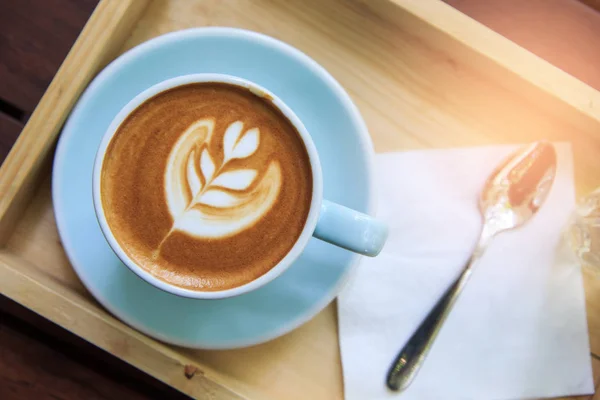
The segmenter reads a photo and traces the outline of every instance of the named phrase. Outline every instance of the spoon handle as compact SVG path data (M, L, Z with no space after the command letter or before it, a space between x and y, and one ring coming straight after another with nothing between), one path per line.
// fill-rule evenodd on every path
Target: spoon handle
M386 383L389 389L396 391L402 391L408 387L421 367L441 328L457 299L467 282L471 274L474 262L479 258L480 252L476 251L466 264L461 274L440 299L411 337L396 357L389 370Z

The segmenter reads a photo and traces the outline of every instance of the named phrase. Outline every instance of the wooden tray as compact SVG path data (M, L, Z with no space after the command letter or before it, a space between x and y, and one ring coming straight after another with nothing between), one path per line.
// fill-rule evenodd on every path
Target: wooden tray
M202 398L336 399L343 396L335 305L331 305L311 321L288 335L263 345L232 351L197 351L164 345L129 328L102 309L83 287L70 266L60 244L51 203L49 177L54 145L64 120L87 83L108 62L123 51L160 34L188 27L214 25L243 27L277 37L301 49L328 69L346 88L366 118L377 152L521 142L543 138L572 141L575 154L577 189L581 195L600 183L600 93L589 87L439 1L310 0L305 1L269 0L154 0L102 0L31 117L0 172L0 292L185 393ZM595 368L600 354L600 278L586 272L588 317ZM185 368L197 370L192 378L185 377Z

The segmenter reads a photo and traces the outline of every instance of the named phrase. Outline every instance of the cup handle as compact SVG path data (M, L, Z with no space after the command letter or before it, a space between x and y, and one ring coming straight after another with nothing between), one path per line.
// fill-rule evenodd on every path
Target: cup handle
M388 233L388 229L385 224L367 215L324 199L322 202L320 215L313 236L324 241L354 252L371 257L378 255L385 243Z

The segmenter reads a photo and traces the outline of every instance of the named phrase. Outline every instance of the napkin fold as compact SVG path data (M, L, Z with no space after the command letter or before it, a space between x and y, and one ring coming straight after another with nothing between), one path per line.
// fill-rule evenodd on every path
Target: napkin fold
M562 232L575 205L572 152L569 144L557 144L558 166L556 180L546 202L532 220L520 229L500 234L491 243L441 331L422 368L410 387L403 393L390 392L385 385L385 377L392 360L439 298L458 275L474 247L481 224L478 208L479 194L488 176L501 161L519 146L510 146L379 154L376 158L378 217L388 222L390 229L389 239L382 253L376 258L365 258L338 300L340 341L346 399L489 400L527 399L592 393L594 391L581 269L562 239Z

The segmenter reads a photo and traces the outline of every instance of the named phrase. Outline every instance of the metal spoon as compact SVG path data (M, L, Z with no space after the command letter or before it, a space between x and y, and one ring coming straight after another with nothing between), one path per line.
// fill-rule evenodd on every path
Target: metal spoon
M491 239L500 232L516 228L524 224L535 214L546 198L554 180L556 168L556 153L553 146L546 142L536 142L521 149L512 155L501 164L488 179L482 192L479 205L483 220L483 226L478 243L460 275L434 307L396 357L387 375L387 385L391 390L400 391L408 387L418 372L460 293L466 285L476 263L480 259Z

